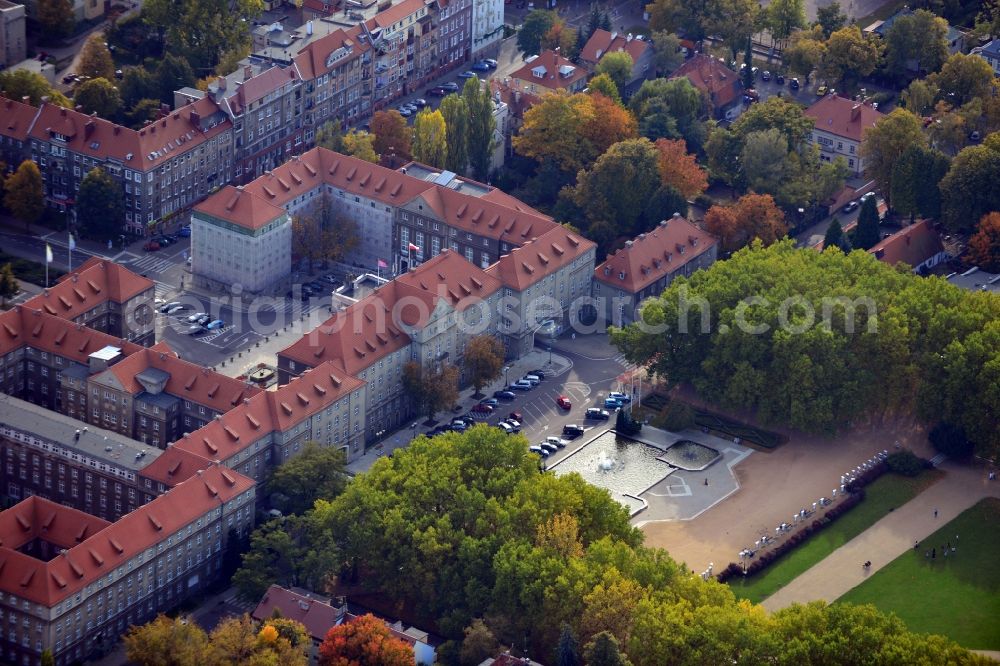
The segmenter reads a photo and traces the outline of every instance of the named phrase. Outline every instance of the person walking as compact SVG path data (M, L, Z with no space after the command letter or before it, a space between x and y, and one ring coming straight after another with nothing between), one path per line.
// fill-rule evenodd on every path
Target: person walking
M938 509L935 507L933 511L934 518L937 518L938 516Z

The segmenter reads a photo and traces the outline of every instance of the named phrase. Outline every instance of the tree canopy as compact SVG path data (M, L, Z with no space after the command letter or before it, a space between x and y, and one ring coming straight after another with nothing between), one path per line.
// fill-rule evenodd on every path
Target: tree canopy
M992 294L962 290L937 277L923 278L885 265L867 253L830 251L796 250L790 240L764 248L755 245L686 279L674 281L661 298L650 300L641 312L645 323L666 325L666 331L653 334L634 325L611 333L614 343L634 362L643 363L671 383L690 383L708 399L724 406L755 409L765 421L780 422L811 431L830 431L863 417L890 411L915 411L920 418L948 421L963 427L982 452L995 454L1000 447L1000 435L994 426L1000 363L1000 299ZM702 329L699 308L683 308L700 297L708 301L708 329ZM678 332L681 324L688 325L689 334Z
M989 212L1000 210L1000 188L996 187L996 183L1000 182L1000 134L993 134L982 145L970 146L962 150L952 161L951 166L939 185L941 191L943 220L951 230L966 232L971 231L974 224ZM998 141L989 141L995 136Z
M887 115L879 119L874 126L865 132L861 146L861 154L866 163L866 174L875 180L891 207L892 203L891 195L893 188L893 172L898 160L910 146L927 146L927 140L922 131L920 119L905 109L897 108Z
M42 97L48 97L52 104L72 109L72 103L61 93L55 90L41 74L24 69L0 71L0 87L8 98L19 100L27 96L32 105L39 106L42 102Z
M440 169L444 169L447 156L447 141L445 119L439 110L431 110L426 107L418 113L414 122L412 150L414 159Z
M373 147L376 153L383 158L391 152L405 159L411 157L411 146L412 132L406 121L398 111L393 108L388 111L375 111L370 124L372 133L375 137Z
M147 25L159 34L165 36L166 42L172 52L181 53L194 69L200 72L211 72L226 52L235 49L244 48L249 45L252 20L260 16L264 9L263 0L145 0L142 9L142 16Z
M969 258L984 270L994 273L1000 273L1000 212L991 212L980 219L975 232L969 241Z
M8 177L4 183L5 194L3 199L4 207L13 215L27 225L34 223L41 217L44 211L44 193L41 173L36 163L31 160L25 160L18 167L14 174Z
M346 460L343 450L331 447L324 447L314 442L307 442L300 453L276 466L272 470L265 486L271 505L286 514L301 514L312 508L316 500L332 500L342 492L347 482Z
M369 664L383 666L413 666L415 662L413 649L409 644L393 635L384 621L370 614L366 614L354 620L332 627L327 633L320 645L318 662L320 666L359 666Z
M76 209L78 223L88 238L104 241L111 239L117 240L122 231L125 213L124 196L121 185L100 167L94 167L82 180L78 191Z

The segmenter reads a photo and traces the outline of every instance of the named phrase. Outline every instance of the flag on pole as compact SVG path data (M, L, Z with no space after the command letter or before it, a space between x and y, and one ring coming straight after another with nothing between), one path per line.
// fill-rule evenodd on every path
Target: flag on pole
M419 252L420 248L414 244L413 243L409 243L408 250L411 252Z
M51 248L49 244L47 242L46 245L46 262L47 264L52 262L53 260L53 253Z
M76 249L76 244L74 236L70 232L68 242L69 251L72 251Z
M388 264L383 260L378 258L377 262L377 266L379 269L388 267Z

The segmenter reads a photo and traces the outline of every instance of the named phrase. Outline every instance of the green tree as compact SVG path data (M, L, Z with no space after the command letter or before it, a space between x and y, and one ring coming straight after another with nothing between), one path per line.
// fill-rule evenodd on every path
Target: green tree
M67 108L72 108L72 104L64 95L53 89L46 79L38 73L22 69L15 70L0 71L0 87L8 98L18 100L28 96L31 105L38 106L42 103L42 97L48 97L51 104Z
M45 38L57 41L70 35L75 25L75 17L72 0L38 0L37 7L37 18Z
M773 0L766 9L766 21L773 38L780 42L787 40L796 29L803 28L806 24L804 0Z
M496 120L493 114L493 105L488 88L474 78L467 81L462 92L468 112L468 133L467 146L469 162L474 178L483 181L487 180L495 146L495 138Z
M472 623L464 629L460 655L463 666L478 666L484 661L496 655L500 647L496 637L482 619L476 618Z
M912 145L904 150L893 167L891 198L894 210L901 214L910 216L912 222L917 215L935 219L941 216L941 193L939 185L949 168L949 159L942 153L922 145Z
M587 91L591 94L601 94L618 104L622 103L621 97L617 86L613 79L606 73L600 73L589 81Z
M991 95L994 82L994 74L988 62L980 56L955 53L946 60L939 71L930 78L938 91L936 99L946 101L950 106L959 107L976 98L986 98Z
M889 72L898 77L904 77L908 71L937 71L948 58L947 21L926 10L919 9L912 13L897 17L885 36L885 49L886 67Z
M897 108L888 115L879 119L876 124L864 133L860 150L866 164L866 175L874 179L891 206L892 202L891 196L893 181L893 169L904 152L911 146L927 146L927 140L922 131L922 125L918 118L905 109Z
M51 651L52 650L46 649L41 652L40 658L40 662L41 666L55 666L55 661Z
M123 105L127 108L134 108L141 100L150 99L158 99L160 95L159 83L154 75L143 66L126 67L123 72L123 76L119 87Z
M753 65L752 42L752 38L748 36L745 41L744 55L743 60L743 66L741 72L742 84L745 89L749 89L753 87L754 83L754 78L752 69Z
M834 32L842 28L848 22L848 16L842 12L841 6L839 2L835 1L827 5L816 8L817 19L816 23L822 30L824 38L828 38Z
M107 80L113 79L115 68L111 54L106 44L102 33L94 33L86 41L80 53L77 69L78 74L94 78L103 78Z
M871 74L880 62L882 48L877 36L864 36L858 26L852 25L836 31L828 39L820 68L821 74L834 84L842 83L850 87L860 78Z
M932 86L928 80L914 80L901 95L901 100L904 107L911 112L918 116L928 116L934 109L934 101L937 91L936 86Z
M184 87L189 87L194 85L197 79L188 60L183 56L166 53L157 67L156 77L158 84L160 101L172 105L174 91Z
M414 159L418 161L440 169L444 169L447 157L447 132L444 117L440 111L426 107L416 115L413 129L414 135L412 147Z
M629 666L631 662L621 654L618 640L610 632L599 632L589 644L584 648L584 658L588 666Z
M540 44L543 36L551 30L558 17L554 12L538 9L528 12L523 21L521 29L517 32L517 48L525 56L536 55L540 53Z
M647 203L643 215L644 227L650 229L656 226L660 221L669 219L676 213L686 217L688 210L687 199L674 188L668 185L661 185L654 193Z
M238 70L240 66L240 62L249 56L251 51L251 45L248 43L242 43L233 48L223 51L217 64L214 69L214 73L218 76L226 76Z
M629 106L635 117L640 119L640 134L653 141L660 138L683 138L691 152L699 152L705 144L707 137L706 123L701 120L707 107L704 95L685 77L675 79L658 79L644 82L637 93L630 99Z
M344 135L340 119L334 119L324 123L317 129L315 137L317 146L345 154Z
M659 154L653 144L646 139L633 139L614 144L595 163L592 169L580 172L577 179L576 194L577 205L585 211L592 223L614 220L617 234L630 237L642 231L640 226L647 203L661 185L658 162Z
M77 222L83 233L89 238L102 241L118 238L121 233L125 217L124 195L120 183L99 167L93 167L81 181L77 197L76 210Z
M474 387L474 395L479 397L483 386L499 377L504 362L505 354L504 346L496 337L489 335L479 335L470 339L466 344L462 359L462 363L465 374Z
M8 299L12 298L18 294L20 290L20 286L18 281L13 272L12 264L9 262L0 267L0 307L6 308Z
M610 77L619 91L625 90L632 78L633 59L626 51L618 51L605 54L600 60L596 69L596 75L606 74Z
M242 554L242 567L233 575L232 582L241 597L248 600L258 601L272 583L286 587L301 586L310 589L321 589L326 579L336 572L340 563L337 545L323 524L311 510L302 516L294 515L273 519L259 526L251 535L249 550ZM323 508L330 505L324 500L317 500L317 506Z
M807 84L811 74L823 61L826 54L826 44L823 38L822 29L815 26L812 30L799 30L792 34L789 45L783 50L782 57L785 66L793 73L802 75Z
M853 246L864 250L870 249L881 240L879 213L877 209L876 197L870 196L863 201L859 213L857 223L852 240Z
M122 108L122 100L118 90L111 82L103 78L94 78L78 86L75 95L74 100L82 109L85 114L95 113L100 117L114 121Z
M988 141L982 145L966 147L952 161L947 173L940 182L943 221L953 232L971 233L976 222L989 212L1000 210L1000 189L995 186L1000 180L1000 150L993 149Z
M655 59L656 73L665 75L677 69L682 62L684 58L680 50L680 39L673 33L666 31L656 31L651 35Z
M20 164L15 173L7 178L4 184L5 191L4 206L15 217L24 222L26 231L40 218L44 211L44 196L42 176L35 162L31 160L25 160Z
M417 411L427 415L428 420L432 420L437 412L447 409L454 405L458 398L458 382L460 373L454 366L444 363L425 369L418 361L410 361L403 366L403 384L411 398Z
M133 129L140 129L150 122L155 120L159 115L161 104L158 99L140 99L125 115L126 124Z
M264 8L262 0L146 0L143 5L142 14L144 21L154 30L165 37L171 52L183 54L192 67L200 71L211 71L227 51L246 48L250 43L250 31L252 20L260 16Z
M824 237L823 248L836 248L842 251L848 251L850 247L839 220L835 216L829 225Z
M203 663L203 658L209 651L210 647L207 636L194 620L188 617L169 618L161 614L155 620L143 625L132 625L124 637L126 656L130 662L144 666L192 666Z
M346 459L343 451L337 448L321 446L315 442L307 442L303 448L301 453L273 468L266 483L265 489L271 505L286 514L302 514L311 509L318 499L331 501L342 493L347 481Z
M561 628L559 641L555 649L555 666L582 666L582 664L578 641L571 627L568 623L564 623Z
M457 94L451 94L442 99L439 109L444 118L446 131L446 141L447 153L445 163L445 168L455 173L464 174L469 162L468 144L469 138L469 112L464 97Z

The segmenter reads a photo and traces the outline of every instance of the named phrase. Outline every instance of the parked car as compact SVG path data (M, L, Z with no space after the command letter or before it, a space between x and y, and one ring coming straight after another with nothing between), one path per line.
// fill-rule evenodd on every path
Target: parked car
M558 449L559 448L554 445L547 442L544 442L537 445L551 454L557 453Z
M428 96L432 96L441 97L446 96L449 92L442 86L435 86L435 87L428 89L426 93Z
M547 436L545 442L554 445L558 448L564 448L568 443L568 441L558 437L554 436Z
M541 382L543 378L533 373L529 373L524 376L523 380L524 379L531 382L536 385Z
M543 458L547 458L550 454L548 451L537 445L532 445L534 446L529 446L529 452L534 453L538 455Z
M857 209L860 204L856 201L851 201L844 205L842 209L843 213L850 213Z
M609 412L603 409L598 408L594 407L595 408L589 408L586 410L585 417L586 419L597 420L609 420Z
M972 130L969 135L969 140L973 142L978 142L981 138L981 133L977 130Z
M189 327L187 331L187 335L196 335L204 332L205 328L200 324L196 324Z
M408 118L412 115L412 111L408 107L404 106L400 106L397 110L404 118Z
M186 226L181 228L178 232L178 236L186 238L191 236L191 230L190 226Z
M526 382L533 387L537 386L540 382L539 378L529 375L525 375L519 382Z
M463 421L466 425L470 427L476 423L476 421L470 414L466 414L456 418L452 421Z
M178 304L180 305L175 305L167 310L166 310L165 314L172 315L185 310L187 306L182 304Z
M181 303L177 302L167 302L160 306L159 310L161 313L165 313L173 307L181 305Z
M482 61L485 63L492 69L496 69L498 67L498 63L497 60L491 58L487 58Z
M514 400L516 396L512 391L506 390L500 390L494 392L493 397L502 400Z
M458 92L460 88L459 84L455 82L450 81L445 83L440 86L443 89L448 92Z
M511 411L508 415L508 419L512 419L523 423L523 418L521 413L516 411Z
M196 324L197 323L204 326L212 321L211 316L207 314L204 314L196 320Z
M207 317L208 315L202 312L198 312L200 313L195 313L187 317L187 321L190 323L195 323L203 316Z
M796 78L792 78L790 79L789 80L789 85L792 90L797 90L800 88L800 84L798 79Z
M784 85L785 81L785 77L781 74L780 73L776 75L775 82L779 85Z
M507 434L513 434L514 432L513 428L505 422L499 422L496 427L503 431Z
M771 72L766 70L762 72L761 77L763 81L770 81L771 79Z
M561 395L557 398L556 402L559 407L565 410L569 410L572 408L572 404L568 397Z
M617 400L622 403L631 403L631 396L625 393L613 391L608 394L608 397L613 398Z
M479 61L472 65L472 69L478 72L486 72L490 70L490 66L483 61Z
M474 413L486 415L492 414L494 410L493 406L488 404L480 403L473 406L470 410Z
M416 107L421 108L426 107L428 104L427 100L420 98L415 98L411 103L411 105L415 105Z
M457 75L459 79L469 79L478 78L477 74L474 71L468 70Z
M616 399L610 397L606 397L603 402L603 407L606 409L617 409L621 407L622 403Z
M533 375L537 377L541 380L543 381L545 380L545 376L544 372L538 369L536 369L528 372L529 375Z
M515 432L519 432L521 429L521 423L514 419L507 419L503 422L505 422L513 428Z
M533 385L529 381L522 379L515 382L509 385L509 390L517 390L528 391L532 389Z
M143 251L148 252L157 251L161 249L161 247L159 243L155 241L149 241L143 245Z
M481 404L487 405L494 408L498 406L498 401L496 397L492 398L487 398L480 401L480 405Z
M464 421L454 420L449 426L452 431L459 432L464 432L468 427Z
M223 320L217 319L205 325L208 330L215 330L223 328L225 324Z
M585 431L583 427L573 424L568 424L563 427L562 432L563 437L570 440L575 439L583 435Z
M816 90L816 96L825 96L829 91L828 86L824 83L818 86Z

